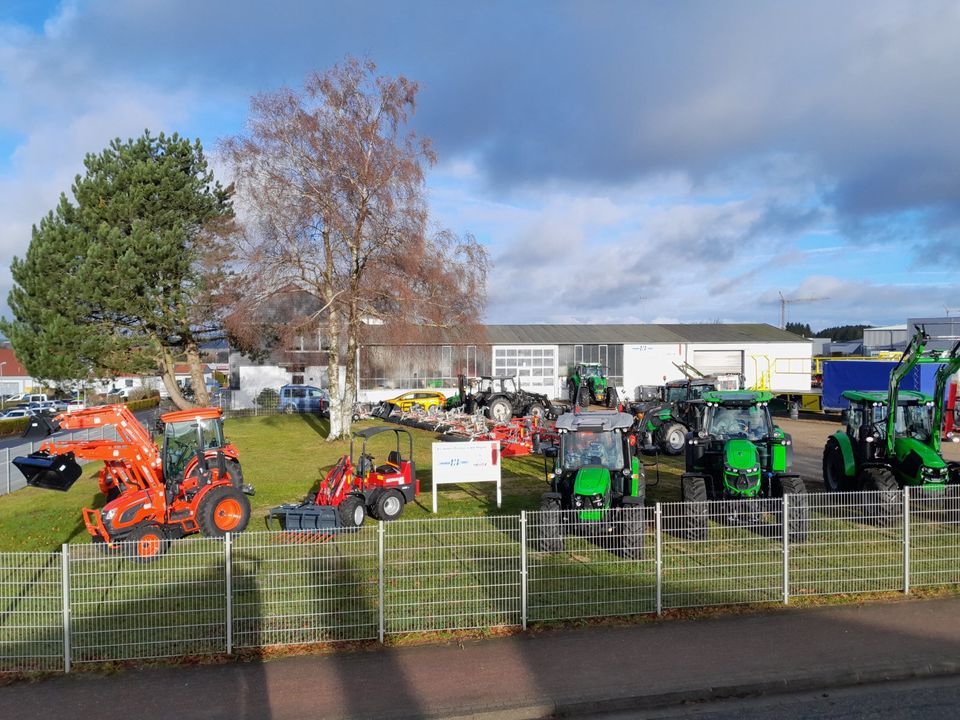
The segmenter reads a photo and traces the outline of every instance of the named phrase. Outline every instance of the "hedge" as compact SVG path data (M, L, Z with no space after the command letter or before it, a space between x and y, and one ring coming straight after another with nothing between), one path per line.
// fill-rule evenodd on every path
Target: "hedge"
M31 417L23 417L19 418L5 419L0 420L0 437L7 437L12 435L21 434L26 430L30 421Z
M159 406L160 400L159 395L144 399L131 401L125 403L128 409L132 412L134 412Z

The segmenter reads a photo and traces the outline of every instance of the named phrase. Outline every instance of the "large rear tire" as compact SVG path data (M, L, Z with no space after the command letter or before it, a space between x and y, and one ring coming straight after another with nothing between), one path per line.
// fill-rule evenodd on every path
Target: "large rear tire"
M248 499L239 489L233 486L222 485L209 490L201 499L197 508L196 519L201 532L205 537L222 537L228 533L242 532L247 526L250 517L251 511Z
M790 543L801 543L806 541L808 533L809 519L809 512L806 487L801 478L796 476L779 477L779 496L790 495L788 510L788 538Z
M612 409L617 407L617 403L616 392L613 388L607 388L606 393L606 404L608 408Z
M634 560L639 560L643 558L644 538L644 527L642 506L632 504L612 509L616 526L617 548L618 554L627 559Z
M867 467L862 472L862 490L879 492L874 504L865 504L864 512L868 515L868 521L879 526L889 526L901 515L902 501L900 488L892 471L884 467Z
M536 538L537 548L540 552L555 553L564 551L564 542L561 521L561 508L559 499L551 497L542 498L540 506L539 526Z
M838 442L834 437L828 439L824 450L822 464L823 480L825 488L828 492L837 492L849 490L850 481L846 474L842 451Z
M136 562L145 563L153 562L165 554L169 547L170 540L167 534L161 526L152 524L138 526L125 537L125 549L130 559Z
M586 410L589 408L591 400L591 394L589 388L585 387L580 387L578 391L576 403L583 409Z
M498 423L503 424L509 423L512 418L513 409L511 404L506 398L498 397L493 400L488 406L488 414L491 419Z
M686 429L679 423L673 422L669 422L660 427L660 439L659 443L664 453L668 455L679 455L682 451L685 444L686 436Z
M708 511L708 499L705 481L700 477L687 477L681 479L681 491L683 503L683 521L680 529L680 536L688 540L699 541L706 540L708 535L707 517Z

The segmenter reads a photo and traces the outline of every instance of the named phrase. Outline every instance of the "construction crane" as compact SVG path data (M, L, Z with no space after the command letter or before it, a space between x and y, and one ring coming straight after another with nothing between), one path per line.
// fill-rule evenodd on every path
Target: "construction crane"
M781 329L785 329L786 325L786 313L787 305L802 302L811 302L824 300L828 300L829 298L825 296L797 298L785 298L782 292L778 291L780 302L780 325Z

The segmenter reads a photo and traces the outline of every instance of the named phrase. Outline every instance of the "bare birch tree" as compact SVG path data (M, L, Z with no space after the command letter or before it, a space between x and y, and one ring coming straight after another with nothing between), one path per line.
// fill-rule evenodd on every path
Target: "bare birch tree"
M350 58L328 71L309 76L302 91L287 89L254 96L247 131L224 142L223 151L233 170L238 198L247 222L243 233L237 236L235 257L243 268L238 308L233 314L233 336L264 331L263 324L251 322L255 307L279 289L292 287L309 292L320 301L310 313L290 312L278 330L276 323L269 331L281 343L292 335L321 326L331 404L330 439L348 434L357 390L357 357L366 324L372 321L400 325L476 323L485 302L486 254L472 237L461 239L446 231L427 237L428 210L424 190L424 166L436 161L429 142L408 128L419 86L404 77L378 76L375 64ZM340 367L346 371L341 385Z

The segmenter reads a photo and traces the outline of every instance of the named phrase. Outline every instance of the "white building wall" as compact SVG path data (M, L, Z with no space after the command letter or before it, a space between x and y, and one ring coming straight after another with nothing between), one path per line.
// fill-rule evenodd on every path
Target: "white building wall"
M682 378L682 374L673 363L681 364L684 357L684 344L625 344L623 350L623 363L624 385L629 396L633 396L635 388L642 385L661 385L670 380Z
M253 401L264 388L271 388L277 391L283 385L291 382L291 374L283 368L273 365L250 365L238 367L240 384L238 391L234 392L234 399L233 403L235 407L253 407Z

